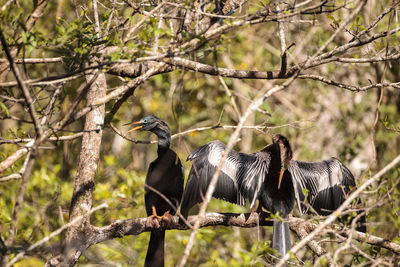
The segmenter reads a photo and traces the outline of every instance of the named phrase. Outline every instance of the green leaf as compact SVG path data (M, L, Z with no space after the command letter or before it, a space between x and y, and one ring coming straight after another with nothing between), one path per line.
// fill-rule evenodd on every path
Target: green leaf
M2 102L0 102L0 106L1 110L4 115L4 116L9 117L9 111L6 105Z

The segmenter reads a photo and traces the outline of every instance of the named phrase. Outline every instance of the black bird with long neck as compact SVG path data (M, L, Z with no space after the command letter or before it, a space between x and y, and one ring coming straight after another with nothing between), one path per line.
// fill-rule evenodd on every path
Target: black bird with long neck
M289 226L286 220L288 216L294 208L295 196L293 184L292 180L286 175L284 175L285 170L289 167L292 156L292 152L290 144L284 136L280 135L275 135L272 139L273 143L260 151L260 153L267 153L271 156L270 165L258 197L260 204L263 207L274 214L279 214L282 218L275 218L273 225L273 239L272 244L274 249L278 251L282 256L286 254L291 247ZM251 193L256 194L256 192L252 192Z
M165 122L153 115L145 117L139 121L131 123L138 126L129 131L143 130L141 131L149 131L157 135L158 139L158 157L149 165L145 183L145 206L148 217L147 226L159 227L163 225L168 225L171 219L171 215L174 215L179 205L183 193L184 177L184 169L178 156L170 147L170 131L168 126ZM149 243L144 266L149 267L155 267L164 266L164 252L165 230L156 230L151 231ZM173 207L165 200L162 196L166 197L171 203Z
M213 197L243 206L248 199L252 208L258 199L260 206L274 214L278 213L283 220L277 218L274 222L273 247L283 256L290 248L290 240L288 224L285 220L294 207L296 201L301 214L310 210L301 202L306 200L303 190L308 189L307 202L318 212L331 213L344 202L346 195L355 184L354 178L349 170L338 160L334 158L320 162L309 163L292 160L292 151L289 141L282 135L278 134L273 136L272 143L258 152L247 154L231 150L224 163L214 191ZM181 206L181 212L186 218L191 207L202 201L211 180L219 164L226 146L221 141L213 141L194 151L187 159L193 161L184 193Z
M288 214L293 210L295 197L293 184L290 177L283 175L285 170L289 165L292 156L292 152L288 141L283 135L275 135L272 139L273 143L267 146L260 151L252 154L239 153L233 150L230 151L226 160L222 167L220 176L214 191L213 197L225 200L235 204L244 205L246 198L250 203L250 207L253 207L256 201L259 200L260 206L273 213L279 213L281 217L286 218ZM187 216L190 208L197 203L201 202L206 192L211 179L216 170L225 148L225 144L219 141L213 141L194 151L187 159L192 161L192 167L190 171L181 206L181 212L183 216ZM290 240L288 224L284 223L280 220L275 220L273 246L281 255L285 254L290 247Z

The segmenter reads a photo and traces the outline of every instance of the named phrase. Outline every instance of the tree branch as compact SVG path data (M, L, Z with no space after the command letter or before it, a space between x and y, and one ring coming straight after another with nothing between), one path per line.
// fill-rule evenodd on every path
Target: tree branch
M40 138L43 133L43 130L41 126L35 109L33 105L33 101L29 91L25 84L22 81L21 74L20 76L19 70L13 60L13 58L9 50L7 43L3 34L2 30L0 28L0 39L6 55L10 65L11 69L24 96L29 108L29 112L31 116L33 122L35 126L35 130L37 134L38 138Z

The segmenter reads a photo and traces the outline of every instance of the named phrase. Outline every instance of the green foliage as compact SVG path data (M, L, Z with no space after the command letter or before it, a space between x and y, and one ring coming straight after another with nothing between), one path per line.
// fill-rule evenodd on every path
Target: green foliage
M260 108L272 116L258 112L247 121L248 125L267 125L265 133L249 129L250 135L243 134L235 149L253 152L270 143L273 133L283 133L291 142L295 159L306 161L317 161L334 156L349 165L356 159L368 165L355 175L358 184L364 182L394 158L400 152L398 89L384 89L384 97L378 107L379 90L356 93L310 80L297 80L281 94L269 97ZM124 43L123 31L139 23L154 8L150 5L136 11L127 6L113 8L109 2L102 2L100 16L101 32L105 31L109 19L118 18L125 23L117 24L113 21L108 35L98 38L92 12L85 7L76 11L70 1L64 1L60 18L56 18L56 3L50 3L42 20L30 31L26 31L27 10L32 10L34 4L29 1L18 1L19 7L13 3L0 13L2 29L9 44L21 43L20 57L63 56L64 68L47 64L27 65L22 68L29 79L60 75L82 68L104 49L113 47L117 49L104 59L107 63L151 55L152 45L157 36L162 52L167 52L174 34L169 27L158 27L160 21L152 16ZM229 97L217 77L184 70L155 76L136 89L134 96L125 103L111 121L123 132L127 133L122 124L138 119L146 114L156 114L168 123L172 133L205 126L224 125L236 125L238 120ZM30 178L17 225L16 246L33 244L67 222L81 142L76 140L69 142L52 142L41 144L46 150L40 151ZM122 140L106 126L102 142L102 152L97 171L93 206L106 202L110 208L93 213L90 220L94 225L103 226L118 220L146 216L144 205L144 182L148 165L156 156L156 145L135 144ZM182 43L197 37L200 41L197 49L184 57L210 65L242 70L279 70L281 62L280 41L276 34L276 22L239 28L209 42L202 34L197 35L184 31L179 34ZM226 227L200 229L187 266L264 266L272 263L271 227L256 229L241 229ZM379 188L373 184L361 198L365 204L371 207L383 199L382 203L367 213L368 232L399 243L398 232L400 228L399 204L400 194L398 180L400 169L393 169L382 177ZM348 10L339 10L329 15L305 15L304 19L317 20L311 27L308 23L285 24L286 43L296 42L296 46L290 49L289 66L297 64L316 52L331 36L348 14ZM149 234L144 233L138 236L128 236L93 246L79 261L79 265L86 266L97 264L127 266L143 266ZM373 64L329 63L317 70L318 74L344 83L362 86L370 84L369 80L381 80L381 69ZM172 140L172 146L182 160L187 175L191 164L184 161L189 153L199 146L216 139L227 143L234 129L217 129L196 131ZM242 114L263 88L269 88L283 81L239 80L223 78ZM20 181L15 180L0 184L0 232L3 239L7 237ZM174 266L179 262L191 231L166 231L166 266ZM65 114L79 93L78 89L84 78L66 82L57 100L54 121L60 113ZM32 127L19 121L5 121L0 130L1 137L9 139L33 137ZM366 49L359 47L344 57L361 58L373 55L386 48L388 40L393 47L399 44L399 33L373 43ZM219 211L239 213L249 211L249 207L241 207L213 199L208 207L209 212ZM5 100L0 105L1 117L13 115L30 120L24 106L13 107ZM345 28L354 34L366 29L374 16L358 16ZM387 67L385 82L398 80L399 61L392 61ZM35 257L26 256L17 266L41 266L48 254ZM363 243L362 250L375 258L385 257L389 251ZM262 6L268 7L274 1L259 1L248 6L247 14L257 14ZM0 162L16 150L16 145L0 145ZM42 115L48 102L41 94L35 94L35 105ZM82 130L83 119L67 127L65 134ZM24 161L23 157L1 176L18 172ZM330 46L335 47L352 38L347 31L343 38L339 35ZM147 133L132 133L126 135L139 139L154 139L154 135ZM371 12L382 12L387 2L371 4ZM389 18L385 17L376 27L376 31L386 31ZM17 89L2 89L2 94L22 97ZM123 82L107 75L110 88L114 88ZM306 267L314 263L313 254L304 252ZM52 239L51 244L60 244L65 238L65 232ZM328 243L323 246L330 252L334 252L338 246ZM322 267L330 263L325 256L316 262ZM187 10L193 9L194 1L186 1ZM342 257L341 264L351 264L352 260ZM376 109L380 112L378 122L374 127ZM168 26L173 18L167 17L162 22ZM45 91L53 92L53 86L43 86ZM213 3L204 9L209 12L215 8ZM372 165L372 153L376 151L376 161ZM231 20L224 20L223 25L233 24ZM30 90L35 93L38 87L30 86ZM335 5L340 6L345 1L336 1ZM320 218L313 218L312 222L318 223ZM282 12L287 15L292 10L288 9ZM107 112L113 103L107 103Z

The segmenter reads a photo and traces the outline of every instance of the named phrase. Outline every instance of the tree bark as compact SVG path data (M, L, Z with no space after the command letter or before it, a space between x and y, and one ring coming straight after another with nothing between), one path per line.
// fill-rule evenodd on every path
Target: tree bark
M69 222L73 219L89 212L92 206L92 195L95 183L95 175L100 154L102 134L102 127L104 123L105 111L105 105L103 104L98 106L87 114L85 122L84 131L78 164L77 173L74 184L74 190L71 202L70 211L70 215ZM45 266L73 266L79 258L82 253L87 247L87 236L89 233L88 229L91 227L89 215L78 223L69 227L64 244L62 253L50 259ZM95 104L98 99L105 96L107 87L105 73L100 73L97 78L90 88L87 95L87 106L91 106ZM94 77L87 74L87 83Z

